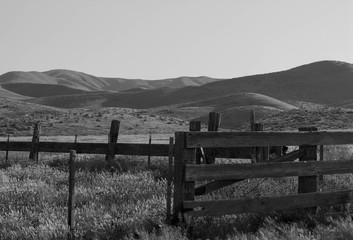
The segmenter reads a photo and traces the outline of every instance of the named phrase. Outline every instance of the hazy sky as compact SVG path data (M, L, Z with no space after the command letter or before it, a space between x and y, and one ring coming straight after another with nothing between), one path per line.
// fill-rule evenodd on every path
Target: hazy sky
M70 69L98 76L153 79L182 76L197 76L204 75L212 77L227 78L289 69L296 66L320 60L337 60L353 63L353 0L212 0L92 0L0 0L0 74L10 71L44 71L54 69Z

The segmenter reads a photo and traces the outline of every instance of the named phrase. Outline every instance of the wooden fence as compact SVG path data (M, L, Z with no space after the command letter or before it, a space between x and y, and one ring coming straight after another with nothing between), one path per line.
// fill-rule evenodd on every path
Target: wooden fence
M317 146L330 145L353 144L353 131L319 131L315 128L301 128L299 132L194 132L176 132L175 137L174 197L173 216L173 222L178 222L185 213L194 216L216 216L228 214L247 213L265 213L278 210L284 210L349 203L353 198L353 190L330 192L317 192L317 175L353 173L353 161L317 161ZM195 201L195 196L202 195L248 178L285 177L298 175L298 195L292 195L251 199L238 199L207 201ZM267 146L299 146L299 150L259 163L233 164L196 164L196 159L198 148L206 148L228 149L235 148L263 148ZM195 188L196 181L211 181L204 185ZM292 161L299 158L299 162Z
M52 142L40 141L40 123L36 123L34 127L32 142L16 141L10 141L9 138L5 141L0 141L0 151L6 151L6 161L8 158L8 151L29 151L29 160L38 161L38 152L47 152L68 153L72 150L75 150L77 154L106 154L106 160L112 159L116 155L127 155L148 156L149 162L151 156L169 156L170 148L169 144L151 144L151 136L147 144L139 143L117 143L119 134L120 121L116 120L112 120L111 126L107 143L78 143L75 139L75 142ZM214 151L211 149L205 149L207 152L207 157L211 158L210 162L216 157L248 158L251 157L252 152L252 148L242 147L238 148L225 148ZM220 123L220 114L213 112L209 114L209 125L208 129L211 131L217 131ZM189 126L190 131L201 131L201 123L198 121L191 121Z

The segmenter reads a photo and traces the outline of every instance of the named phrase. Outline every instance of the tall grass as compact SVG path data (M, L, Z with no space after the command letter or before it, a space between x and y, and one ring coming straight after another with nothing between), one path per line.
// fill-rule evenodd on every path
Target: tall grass
M153 158L151 167L147 166L146 157L128 157L118 158L123 172L112 171L113 165L107 163L102 155L78 155L76 182L75 235L77 239L239 239L353 239L353 222L350 217L334 220L324 217L325 213L341 211L345 206L338 206L322 209L318 214L306 213L302 211L288 211L271 213L266 215L254 214L242 214L214 217L186 218L186 222L174 227L165 224L167 158ZM41 164L30 164L22 159L27 159L29 153L10 155L10 162L0 170L0 239L67 239L67 223L68 173L68 154L49 154L41 156ZM254 179L235 184L198 198L203 199L256 198L262 196L277 196L297 193L297 177L283 178ZM319 189L326 191L352 188L353 179L351 174L325 176L323 182L319 183ZM342 147L325 148L326 160L351 159L350 148Z

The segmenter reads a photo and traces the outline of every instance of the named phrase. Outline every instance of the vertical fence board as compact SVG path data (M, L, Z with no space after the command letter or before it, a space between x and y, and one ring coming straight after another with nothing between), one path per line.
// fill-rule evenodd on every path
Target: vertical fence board
M254 150L254 155L257 163L258 162L262 162L269 159L269 148L268 146L265 146L261 147L255 147ZM264 131L264 124L260 123L255 123L254 127L254 131Z
M201 131L201 122L199 121L190 121L189 126L189 131ZM196 152L196 164L200 164L201 162L201 158L202 154L201 149L197 149Z
M221 114L219 113L214 112L210 112L209 115L208 127L208 131L213 131L217 132L219 129L221 121ZM215 162L216 149L205 149L206 163L210 164L214 164Z
M30 152L29 157L30 160L38 162L39 146L40 137L40 133L41 127L40 122L36 122L38 123L35 123L32 140L32 143Z
M298 194L303 193L316 192L317 190L317 176L308 176L306 177L298 177ZM316 161L317 159L317 146L309 145L303 145L305 146L300 146L299 149L303 149L304 151L304 155L298 159L300 160L298 161ZM303 127L298 129L300 130L298 131L317 131L317 128L313 127Z
M187 209L183 209L183 204L184 200L194 200L195 186L195 182L191 181L185 182L185 164L195 163L196 149L185 149L186 143L186 133L182 132L175 132L175 149L174 182L174 201L173 212L172 223L177 223L183 215L186 210Z

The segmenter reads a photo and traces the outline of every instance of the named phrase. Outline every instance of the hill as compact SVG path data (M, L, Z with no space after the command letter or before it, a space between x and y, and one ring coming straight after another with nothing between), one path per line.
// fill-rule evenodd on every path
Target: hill
M186 131L189 123L181 119L168 116L154 115L149 115L146 110L141 110L122 108L94 108L88 109L84 108L64 109L50 107L14 100L0 98L0 136L5 136L8 134L12 136L31 136L33 133L34 122L41 121L41 135L46 136L70 136L74 139L75 134L82 136L92 135L105 136L109 132L110 124L113 119L117 119L121 121L120 130L119 132L124 135L137 134L172 134L176 131Z
M187 86L199 86L210 82L220 80L207 77L183 77L160 80L152 80L154 81L136 79L108 78L97 77L79 72L67 70L50 70L52 71L40 72L21 72L19 71L6 73L0 76L0 86L5 89L11 92L25 96L36 97L40 97L62 95L69 95L87 92L108 91L118 92L133 89L154 89L163 87L164 88L181 88Z
M353 90L353 64L334 61L322 61L305 65L284 71L278 72L217 81L199 86L190 86L176 89L174 88L160 88L142 91L138 91L108 94L104 93L91 96L90 101L84 100L87 103L96 99L101 99L102 106L111 107L146 108L151 108L179 104L184 104L197 101L204 101L208 99L238 93L255 93L265 95L283 101L302 101L323 104L327 104L344 101L351 99ZM60 102L60 97L55 100L50 97L34 100L41 104L50 105L54 102ZM72 96L70 100L79 103L83 99L82 96Z

